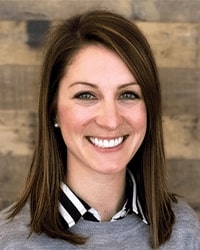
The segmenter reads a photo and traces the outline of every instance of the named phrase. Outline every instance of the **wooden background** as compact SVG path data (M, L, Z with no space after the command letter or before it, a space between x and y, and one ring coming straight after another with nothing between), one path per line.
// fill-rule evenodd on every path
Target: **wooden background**
M32 154L34 139L40 67L42 55L41 39L52 22L66 18L81 11L93 8L102 8L119 12L137 23L146 35L154 51L159 69L162 84L164 108L164 131L171 190L183 196L200 215L200 0L114 0L84 0L0 0L0 210L14 201L22 189L30 163Z

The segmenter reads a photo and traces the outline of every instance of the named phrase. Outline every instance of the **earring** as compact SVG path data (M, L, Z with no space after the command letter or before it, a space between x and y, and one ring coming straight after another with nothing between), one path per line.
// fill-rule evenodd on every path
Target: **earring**
M56 122L54 125L55 128L58 128L59 126L58 122L57 124Z

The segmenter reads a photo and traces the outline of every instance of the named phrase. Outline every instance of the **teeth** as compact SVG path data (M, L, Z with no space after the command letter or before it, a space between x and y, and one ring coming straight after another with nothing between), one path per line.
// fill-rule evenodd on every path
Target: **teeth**
M96 146L102 148L110 148L115 147L122 143L122 142L124 138L125 137L121 137L114 139L109 140L107 139L100 139L92 137L89 137L89 140Z

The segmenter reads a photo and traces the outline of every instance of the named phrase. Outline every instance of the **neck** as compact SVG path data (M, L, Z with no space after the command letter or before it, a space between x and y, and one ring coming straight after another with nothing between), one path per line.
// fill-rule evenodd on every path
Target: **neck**
M113 216L115 214L122 208L125 202L125 194L126 178L126 174L125 170L122 172L114 174L103 174L94 172L89 174L84 173L79 169L78 173L73 168L72 172L68 167L66 182L67 184L73 191L77 195L82 199L89 205L97 210L101 217L101 221L109 221Z

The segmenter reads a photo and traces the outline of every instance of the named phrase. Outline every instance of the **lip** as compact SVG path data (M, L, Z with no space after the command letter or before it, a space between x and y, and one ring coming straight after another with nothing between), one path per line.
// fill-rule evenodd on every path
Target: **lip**
M86 137L89 142L94 146L99 149L103 149L108 150L115 149L121 146L126 139L127 139L128 135L123 135L125 136L111 137L113 138L102 137L98 137L88 136Z

